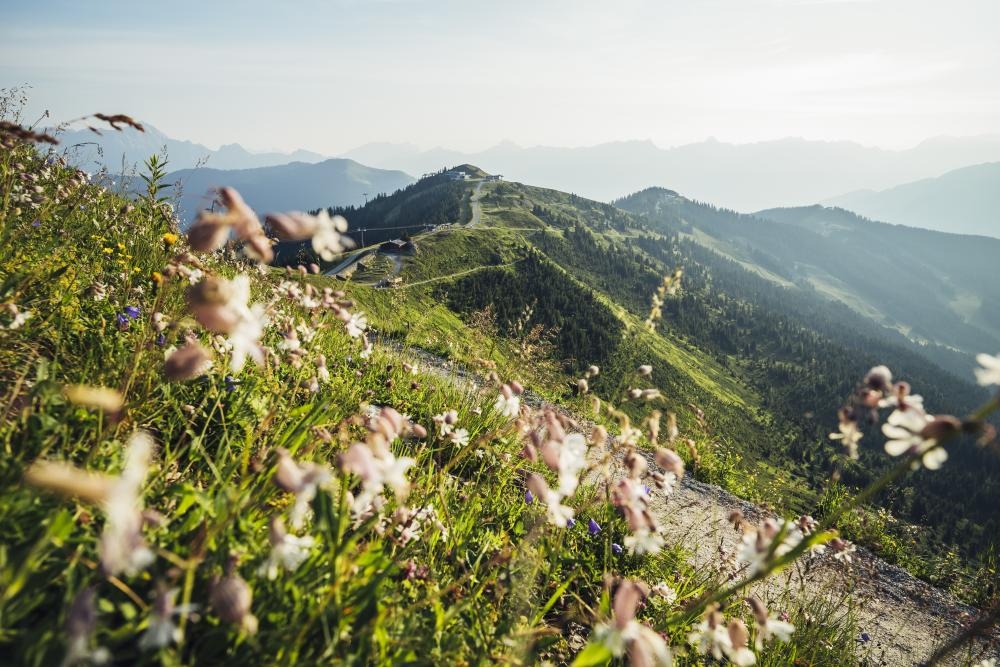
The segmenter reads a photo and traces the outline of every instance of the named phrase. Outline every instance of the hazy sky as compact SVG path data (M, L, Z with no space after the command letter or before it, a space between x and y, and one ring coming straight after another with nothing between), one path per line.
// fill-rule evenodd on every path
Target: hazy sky
M1000 133L1000 0L726 0L590 1L576 0L390 0L266 1L81 2L77 0L5 0L0 28L0 88L25 82L33 86L31 112L50 109L58 121L97 111L130 113L173 136L211 146L237 141L251 148L308 148L332 155L373 140L474 150L508 139L523 145L589 145L613 140L650 139L664 147L713 137L739 143L794 135L814 139L847 139L887 147L905 147L931 136Z

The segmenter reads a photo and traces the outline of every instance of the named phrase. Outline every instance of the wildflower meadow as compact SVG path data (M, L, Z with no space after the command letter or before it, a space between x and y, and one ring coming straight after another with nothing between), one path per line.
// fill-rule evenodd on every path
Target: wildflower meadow
M613 390L594 391L603 371L597 365L545 387L539 366L483 363L460 376L425 352L384 338L353 285L315 274L319 267L270 267L277 241L304 241L327 262L352 248L348 219L327 213L276 212L260 217L232 187L218 189L214 206L181 231L157 160L148 164L144 192L131 196L74 168L39 134L12 117L0 127L0 394L0 484L0 663L24 665L146 664L179 665L480 665L865 665L862 628L822 599L771 600L759 592L762 582L827 559L850 562L857 547L837 532L838 520L915 470L947 467L949 448L995 437L987 418L999 409L1000 357L982 354L975 379L995 396L969 415L940 415L888 367L873 367L846 400L828 447L849 461L873 422L884 433L891 467L871 484L823 515L771 513L759 521L728 516L740 546L707 567L691 563L693 545L667 537L654 498L676 513L675 492L703 454L673 412L686 397L666 394L654 382L654 362L640 360ZM668 321L663 306L685 290L681 265L650 296L649 316L623 336L651 335ZM967 649L972 630L941 644L932 661L996 664ZM136 123L126 116L96 116L104 131Z

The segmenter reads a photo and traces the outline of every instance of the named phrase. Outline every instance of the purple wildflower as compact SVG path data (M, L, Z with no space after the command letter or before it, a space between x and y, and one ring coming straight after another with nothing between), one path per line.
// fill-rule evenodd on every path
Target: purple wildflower
M573 528L576 522L573 518L569 517L571 518L567 518L567 523L566 527L569 528Z
M525 502L530 504L534 501L534 497L530 490L529 490L525 492Z
M129 318L125 314L119 313L116 317L117 324L120 330L125 330L129 328Z
M166 343L166 339L165 335L161 333L157 336L156 340L156 344L161 347L165 345Z
M141 313L141 311L138 307L134 306L127 306L124 310L124 314L130 319L138 319Z
M623 547L620 545L616 543L612 543L611 548L612 548L612 552L616 555L620 555L623 551Z
M234 392L237 389L238 381L232 376L227 375L225 378L226 387L226 391L230 393Z
M871 641L871 636L870 634L866 632L862 632L860 636L859 641L862 643L866 643L870 641Z
M41 220L36 218L31 224L32 227L37 227L41 226Z
M592 517L588 523L588 530L591 536L595 536L601 532L601 527Z

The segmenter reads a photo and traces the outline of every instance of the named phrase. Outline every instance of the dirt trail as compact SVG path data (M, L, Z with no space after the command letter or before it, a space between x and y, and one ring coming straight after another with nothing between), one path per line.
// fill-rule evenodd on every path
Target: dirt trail
M830 555L813 556L755 586L752 591L773 609L780 609L791 601L813 599L821 595L843 609L843 613L853 613L865 638L858 637L859 663L868 667L922 665L937 647L963 631L976 618L977 610L960 602L948 593L922 582L900 568L885 562L866 549L859 546L850 564L838 561ZM701 568L714 568L737 548L742 537L727 520L731 512L738 509L749 523L756 523L771 514L715 485L700 482L687 475L669 498L655 492L651 505L668 543L681 544L692 553L692 565ZM421 367L460 385L477 389L481 383L474 373L421 350L408 350L420 363ZM988 637L975 640L970 651L967 646L938 664L944 665L968 665L989 657L1000 659L1000 631L995 627ZM544 406L542 399L528 391L523 402L536 409ZM624 468L619 460L612 473L616 477L624 476ZM569 415L584 427L589 421ZM652 470L654 465L650 453L644 453ZM600 453L593 447L590 455L599 457Z
M919 665L929 657L936 647L958 634L975 618L976 609L961 603L947 593L922 582L898 567L889 564L860 546L850 564L837 561L831 555L813 556L796 568L790 568L755 587L754 592L773 608L781 608L789 601L824 596L856 616L860 631L870 637L869 642L858 641L865 665ZM770 515L758 507L716 486L696 481L687 475L671 498L655 495L652 508L661 524L668 543L679 543L694 551L692 559L696 566L711 567L720 562L720 554L731 555L742 537L727 520L731 512L738 509L750 523L755 523ZM994 633L992 640L977 641L972 655L977 659L1000 656L1000 638ZM966 664L963 651L940 664L951 665Z
M467 227L475 227L480 226L482 210L481 211L480 197L481 191L485 181L480 180L470 198L471 212L471 219Z

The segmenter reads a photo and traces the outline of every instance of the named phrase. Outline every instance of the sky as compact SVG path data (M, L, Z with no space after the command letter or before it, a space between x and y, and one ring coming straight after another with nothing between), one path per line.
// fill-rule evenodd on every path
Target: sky
M651 140L662 148L714 138L738 144L792 136L820 140L846 140L888 148L906 148L932 136L1000 134L1000 3L996 0L624 0L593 2L586 0L303 0L226 2L178 0L167 3L61 0L5 0L0 32L0 87L30 84L27 119L48 110L57 122L97 111L130 114L177 138L212 146L236 142L253 149L309 149L332 156L368 142L390 142L475 151L507 139L521 145L581 146L623 140Z

